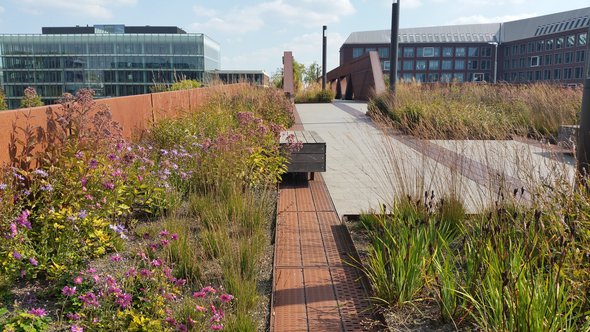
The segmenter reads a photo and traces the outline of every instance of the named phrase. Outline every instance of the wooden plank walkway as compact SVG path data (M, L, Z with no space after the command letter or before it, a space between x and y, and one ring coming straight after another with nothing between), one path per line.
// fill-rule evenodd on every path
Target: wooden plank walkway
M318 174L313 182L296 178L280 185L276 232L272 312L270 330L275 332L292 331L363 331L362 322L370 319L368 296L361 282L359 271L347 264L354 252L352 242L345 226L341 224L322 177Z

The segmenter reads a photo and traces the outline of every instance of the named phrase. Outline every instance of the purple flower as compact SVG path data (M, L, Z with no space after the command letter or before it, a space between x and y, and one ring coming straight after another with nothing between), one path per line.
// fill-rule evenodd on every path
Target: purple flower
M13 258L17 259L15 260L20 260L22 259L22 255L19 252L15 251L12 254Z
M98 166L98 161L96 159L92 159L89 163L89 167L92 169L96 169Z
M211 330L221 330L223 329L223 325L219 324L213 324L215 325L211 325Z
M53 191L53 186L50 184L46 184L48 185L44 185L39 188L43 191L49 192Z
M29 261L31 265L36 267L37 265L38 267L38 262L34 257L30 257L32 258L29 258Z
M111 153L111 154L108 155L107 158L112 161L115 161L117 158L117 156Z
M204 298L208 295L205 292L201 291L193 293L193 298Z
M84 331L83 328L77 325L72 325L70 329L71 332L82 332Z
M171 235L171 240L178 240L178 234L175 233Z
M87 187L86 186L88 182L88 178L87 177L83 177L80 181L80 182L83 187Z
M39 317L43 317L47 315L46 310L42 308L33 308L28 311L29 314Z
M152 259L151 265L155 267L157 267L161 266L162 263L160 259L154 259L153 261Z
M150 270L144 268L140 270L140 275L143 277L150 277L152 273Z
M87 212L86 210L82 210L78 213L78 217L81 219L85 219L87 216Z
M214 294L216 293L216 291L213 287L209 286L208 286L201 288L201 292L204 292Z
M64 286L62 289L62 294L68 297L75 295L76 291L76 287L74 286L75 287Z
M18 231L16 223L11 223L10 226L11 234L8 236L11 238L13 238L17 236L18 235Z
M110 182L107 182L103 183L103 187L108 190L113 190L115 186L112 182L108 181Z
M69 313L65 316L69 319L73 321L75 321L80 320L81 316L79 314L75 313Z
M125 274L126 277L135 277L137 274L137 272L135 268L130 268Z
M122 257L121 255L117 253L118 254L114 254L110 256L110 260L114 262L117 262L122 261Z
M30 215L30 211L28 210L23 210L21 214L16 220L17 223L22 226L26 227L27 229L31 229L31 225L28 219L28 218Z
M167 230L164 230L160 231L159 235L162 237L166 237L170 234L169 233Z
M76 276L73 281L75 285L76 284L80 284L84 281L83 280L82 276Z
M33 173L40 176L44 178L48 176L48 175L44 170L40 169L36 169Z
M76 152L74 156L75 156L76 159L81 159L84 155L85 154L81 151L77 151L79 152Z
M5 190L7 189L7 185L3 183L0 183L0 190Z
M99 307L100 305L95 294L91 292L87 292L87 293L78 297L83 303L85 307Z

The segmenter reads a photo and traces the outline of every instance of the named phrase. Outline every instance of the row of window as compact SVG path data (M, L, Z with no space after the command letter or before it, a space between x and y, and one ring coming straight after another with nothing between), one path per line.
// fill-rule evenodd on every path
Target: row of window
M127 70L117 71L66 71L40 72L18 71L8 71L4 72L3 79L3 84L26 83L49 83L60 84L64 82L77 83L145 83L150 84L154 82L170 82L180 77L195 77L201 72L189 71L167 71L163 72L139 71L131 71Z
M551 54L532 56L525 58L524 57L517 59L504 60L504 70L525 68L532 67L558 65L564 64L581 63L585 62L585 50L579 50L575 52L568 52Z
M404 58L425 57L440 57L442 53L442 57L492 57L492 49L490 46L478 47L473 47L403 47L402 55ZM389 58L389 48L382 47L384 48L353 48L353 58L357 58L370 51L378 51L380 59L385 59Z
M505 72L503 75L503 80L511 82L520 82L546 80L564 80L581 79L584 77L583 68L581 67L574 68L565 68L549 69L533 71L521 72Z
M492 64L491 60L487 60L482 60L418 60L405 60L401 61L401 68L405 71L447 70L492 70ZM384 71L389 70L389 61L383 61L383 67Z
M170 57L150 56L68 56L64 57L4 57L0 65L5 69L59 69L63 68L96 69L128 68L149 69L155 68L176 69L199 69L203 70L204 65L204 61L203 57L197 56L174 56Z
M203 54L203 47L198 43L190 41L177 41L175 42L165 42L143 43L134 42L112 43L104 43L100 42L94 43L84 43L80 42L66 43L6 43L0 44L0 53L7 55L42 55L65 54L165 54L188 55Z
M543 40L539 40L535 42L530 42L526 44L513 45L509 47L504 47L504 56L514 56L537 52L550 51L554 49L559 49L580 46L582 47L587 45L587 33L579 33L581 34L564 36Z
M490 81L490 73L468 73L467 76L463 73L443 73L439 75L438 73L418 73L414 74L408 73L403 73L400 78L405 81L409 82L414 80L420 82L440 82L447 83L455 81L456 82L477 82Z

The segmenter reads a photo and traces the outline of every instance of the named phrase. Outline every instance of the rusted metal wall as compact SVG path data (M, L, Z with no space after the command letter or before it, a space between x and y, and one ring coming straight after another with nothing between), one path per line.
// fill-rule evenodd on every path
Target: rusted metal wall
M294 80L293 63L293 56L291 51L284 52L283 63L284 68L283 73L283 89L286 94L293 98L295 94Z
M385 92L385 84L378 54L376 51L372 51L360 57L351 62L341 66L327 73L327 78L330 87L336 94L336 98L350 100L354 99L359 100L368 100L374 94L379 94Z
M111 112L114 121L118 122L123 127L123 134L126 139L137 137L150 126L153 122L163 118L175 117L183 113L198 110L209 97L216 91L234 92L250 86L247 84L234 84L213 87L130 96L95 100L99 104L105 104ZM10 161L8 148L14 124L18 129L27 127L47 129L47 111L58 111L62 107L56 104L38 107L4 111L0 111L0 164L6 164ZM16 130L17 138L23 138L22 130Z

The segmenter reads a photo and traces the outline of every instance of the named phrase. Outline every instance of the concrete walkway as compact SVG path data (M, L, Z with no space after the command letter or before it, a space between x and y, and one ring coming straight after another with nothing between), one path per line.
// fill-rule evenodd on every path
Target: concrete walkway
M573 161L571 157L554 154L550 148L518 141L436 141L418 140L411 137L396 135L384 135L365 114L367 110L366 103L336 101L331 104L297 104L297 110L305 130L315 130L327 143L327 171L323 176L339 216L356 215L371 210L378 210L382 204L390 205L396 196L411 194L417 197L423 197L425 190L437 194L455 193L463 200L468 211L474 213L492 205L498 198L498 190L502 188L508 191L518 188L534 188L559 178L569 181L573 180Z

